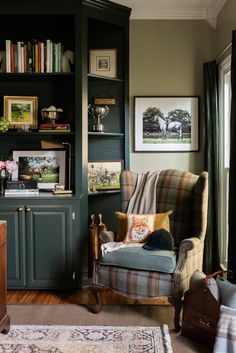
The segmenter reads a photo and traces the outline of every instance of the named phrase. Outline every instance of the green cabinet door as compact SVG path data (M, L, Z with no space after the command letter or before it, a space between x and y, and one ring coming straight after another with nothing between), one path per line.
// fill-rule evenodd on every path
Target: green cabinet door
M56 289L67 289L71 287L73 282L72 257L72 207L71 205L38 205L28 204L25 208L26 217L27 251L27 288Z
M7 220L7 284L9 288L24 288L26 285L26 279L25 246L25 210L24 205L15 205L14 203L10 203L6 200L0 204L0 220Z

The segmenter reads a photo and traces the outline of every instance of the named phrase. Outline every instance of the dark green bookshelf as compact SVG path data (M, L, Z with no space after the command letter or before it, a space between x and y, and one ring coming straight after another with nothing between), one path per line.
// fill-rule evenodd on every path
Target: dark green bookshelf
M61 133L51 132L43 133L36 130L29 132L10 130L5 133L0 133L1 147L1 156L8 156L13 150L40 149L41 140L65 142L71 145L71 187L74 193L70 196L56 196L51 193L42 193L37 197L13 198L0 196L0 219L7 220L8 228L8 286L12 289L80 289L87 278L88 240L87 230L90 213L102 212L109 227L115 227L114 213L120 206L120 191L99 192L97 198L88 193L87 162L93 160L123 160L125 169L129 169L129 23L130 9L106 0L38 0L37 2L25 0L1 0L0 7L1 32L0 37L0 50L5 50L5 40L9 38L14 44L18 41L26 42L36 39L45 43L47 39L62 43L65 50L73 50L75 57L73 72L39 73L8 73L0 72L0 116L4 115L3 96L38 96L38 125L42 123L40 109L53 105L64 110L63 122L71 124L71 132ZM117 48L117 78L112 78L89 74L89 57L88 53L90 48ZM109 115L104 119L105 132L101 135L91 131L92 120L88 116L88 103L93 104L95 97L101 97L105 95L116 99L116 105L110 107Z

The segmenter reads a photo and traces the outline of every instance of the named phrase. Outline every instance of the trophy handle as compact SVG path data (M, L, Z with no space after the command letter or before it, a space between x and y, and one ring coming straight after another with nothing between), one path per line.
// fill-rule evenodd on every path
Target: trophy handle
M88 106L88 112L90 116L94 117L94 109L90 103Z
M109 110L108 106L103 107L107 110L106 111L102 117L103 118L107 116L109 112Z

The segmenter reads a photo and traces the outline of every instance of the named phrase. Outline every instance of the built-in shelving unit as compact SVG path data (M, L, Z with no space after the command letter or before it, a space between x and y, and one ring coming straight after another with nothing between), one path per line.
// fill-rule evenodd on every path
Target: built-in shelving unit
M59 288L77 289L81 287L87 270L87 231L89 214L102 212L109 227L114 225L114 212L120 206L120 190L114 190L107 192L88 193L88 162L96 160L123 160L125 169L129 167L129 118L128 114L129 88L128 82L129 22L130 9L105 0L39 0L35 2L28 0L22 0L19 6L18 0L1 0L0 7L1 32L0 37L0 51L4 51L6 40L11 40L13 44L21 41L25 43L35 40L45 43L49 39L56 43L61 42L64 51L69 50L74 53L74 63L71 67L71 72L38 72L12 73L0 72L0 117L4 111L4 96L38 97L38 124L42 123L41 109L52 105L63 109L63 122L70 124L71 132L39 132L37 128L29 132L12 129L0 135L1 144L0 158L7 158L13 150L37 150L41 148L41 141L65 143L70 146L71 183L72 195L57 196L49 192L30 197L0 197L0 219L7 220L8 226L8 288L60 289ZM89 73L89 51L93 48L117 48L117 78L103 77ZM104 96L115 98L116 104L109 107L109 114L104 119L104 134L93 132L91 128L93 122L88 115L88 104L94 104L94 98ZM68 188L68 169L66 165L67 183Z

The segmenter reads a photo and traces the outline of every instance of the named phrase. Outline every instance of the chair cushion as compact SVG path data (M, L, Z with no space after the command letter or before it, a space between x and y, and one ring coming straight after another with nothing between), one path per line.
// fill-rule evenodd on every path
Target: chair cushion
M154 216L155 220L154 221L154 230L157 230L162 228L167 230L170 231L170 227L169 216L174 212L171 210L163 213L152 214L148 215L145 214L141 215L119 212L115 213L117 221L117 230L116 241L123 241L126 235L127 231L127 216Z
M168 273L173 273L176 266L176 255L175 251L161 250L156 250L151 252L146 250L141 247L129 247L125 248L122 248L107 254L103 255L100 260L100 263L104 265L116 266L128 268L145 270L150 271L154 271Z

